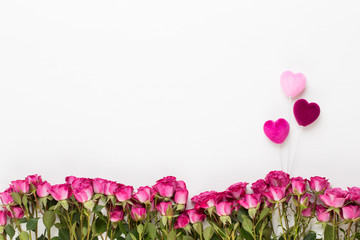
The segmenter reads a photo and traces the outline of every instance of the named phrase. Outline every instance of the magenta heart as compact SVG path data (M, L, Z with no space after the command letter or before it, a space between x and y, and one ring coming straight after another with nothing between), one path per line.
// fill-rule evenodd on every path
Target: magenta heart
M273 142L279 144L283 143L286 139L289 133L290 128L288 122L284 119L281 118L276 121L268 120L270 121L265 122L264 127L263 127L265 135Z
M309 103L304 99L300 99L295 102L293 109L296 120L300 126L307 126L314 122L319 116L320 114L320 108L318 104L314 103Z

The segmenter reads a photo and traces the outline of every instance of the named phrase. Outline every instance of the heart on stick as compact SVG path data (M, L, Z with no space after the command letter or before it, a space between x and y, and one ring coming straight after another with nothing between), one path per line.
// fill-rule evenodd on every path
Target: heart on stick
M309 103L304 99L300 99L295 102L293 109L294 115L296 120L300 126L307 126L314 122L319 116L320 114L320 108L318 104L314 103Z
M306 80L305 76L301 73L293 73L290 71L287 71L283 72L280 78L280 83L283 90L286 95L290 97L294 97L300 94L304 89L306 85Z
M290 128L289 125L289 124L285 119L281 118L276 121L275 122L271 120L266 121L263 128L264 130L265 135L273 142L277 144L279 144L283 143L286 139L289 133Z

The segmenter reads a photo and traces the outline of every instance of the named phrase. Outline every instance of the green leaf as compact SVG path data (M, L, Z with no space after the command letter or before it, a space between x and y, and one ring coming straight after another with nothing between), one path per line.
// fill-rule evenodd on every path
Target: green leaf
M5 227L5 231L7 235L11 238L13 238L14 234L15 236L15 231L13 227L11 225L8 225Z
M24 206L26 206L27 209L27 205L28 201L26 196L25 194L22 198L22 202Z
M92 211L95 205L94 201L90 200L84 203L84 207L90 211Z
M176 233L173 228L167 235L167 240L176 240Z
M29 220L26 225L26 229L32 231L36 231L38 222L39 219L37 218L33 218L29 219Z
M311 231L304 237L304 240L316 240L316 233Z
M21 240L29 240L29 238L30 238L28 233L24 231L22 231L21 233L20 231L19 238Z
M70 234L68 229L59 229L59 239L64 240L70 240Z
M244 209L242 208L238 211L237 216L237 217L240 222L244 222L242 221L247 218L249 219L248 212Z
M68 210L69 206L67 200L63 200L59 201L59 202L64 209L67 210Z
M101 210L105 207L102 205L96 205L94 208L94 212L96 213L101 212Z
M43 222L46 228L49 229L53 226L56 220L56 216L54 212L52 211L48 211L44 213L43 218Z
M243 228L242 227L240 231L242 238L240 239L250 240L254 240L251 234Z
M324 231L324 240L333 240L333 227L331 225L327 224Z
M140 236L141 236L144 230L144 226L141 224L140 223L137 227L137 230Z
M259 222L265 217L269 214L270 210L270 208L264 208L260 213L259 219L258 222Z
M183 236L182 240L195 240L190 236Z
M157 229L155 225L153 223L149 222L148 221L145 231L150 237L150 239L154 240L156 239L156 235Z
M60 238L58 237L55 237L51 238L51 240L60 240Z
M255 208L250 208L248 211L250 217L253 219L255 218L257 211L257 209Z
M21 198L19 194L20 193L14 192L12 192L11 195L12 199L13 197L14 202L18 204L19 205L21 205Z
M202 222L196 222L198 223L194 223L193 226L196 232L200 235L202 235L203 227Z
M214 233L214 229L212 225L209 226L204 229L204 231L203 235L205 240L210 240L212 237Z
M20 220L19 218L19 223L27 223L27 219L25 218L21 218Z
M0 235L0 240L6 240L4 236L2 235Z
M250 233L252 233L253 229L253 224L251 220L247 218L248 219L244 219L242 223L242 227L245 228L243 229Z
M95 222L95 227L96 233L100 233L101 234L105 232L106 232L107 228L107 223L104 219L98 218L97 218Z

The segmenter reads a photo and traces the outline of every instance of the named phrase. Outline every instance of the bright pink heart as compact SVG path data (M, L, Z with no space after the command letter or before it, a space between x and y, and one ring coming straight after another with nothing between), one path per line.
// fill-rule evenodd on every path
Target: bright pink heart
M297 121L299 125L303 126L307 126L314 122L319 116L320 114L320 108L318 104L314 103L309 103L304 99L300 99L295 102L293 109L294 114Z
M280 78L280 80L281 86L285 94L290 97L294 97L300 94L304 89L306 85L306 80L305 76L301 73L297 73L295 74L290 71L286 71L284 72L283 72Z
M289 133L290 128L288 122L284 119L281 118L276 121L268 120L270 121L265 122L264 127L263 127L265 135L273 142L279 144L283 143L286 139Z

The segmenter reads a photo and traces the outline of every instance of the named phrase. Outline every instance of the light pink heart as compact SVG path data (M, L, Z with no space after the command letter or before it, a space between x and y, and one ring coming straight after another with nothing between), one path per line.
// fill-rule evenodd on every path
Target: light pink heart
M294 97L298 95L305 89L306 83L306 77L301 73L293 73L290 71L286 71L284 72L283 72L280 78L280 83L283 90L286 95L290 97Z
M283 143L286 139L289 133L290 127L288 123L285 119L284 119L281 118L276 121L269 120L266 122L265 123L263 128L264 130L265 135L273 142L277 144L279 144Z

